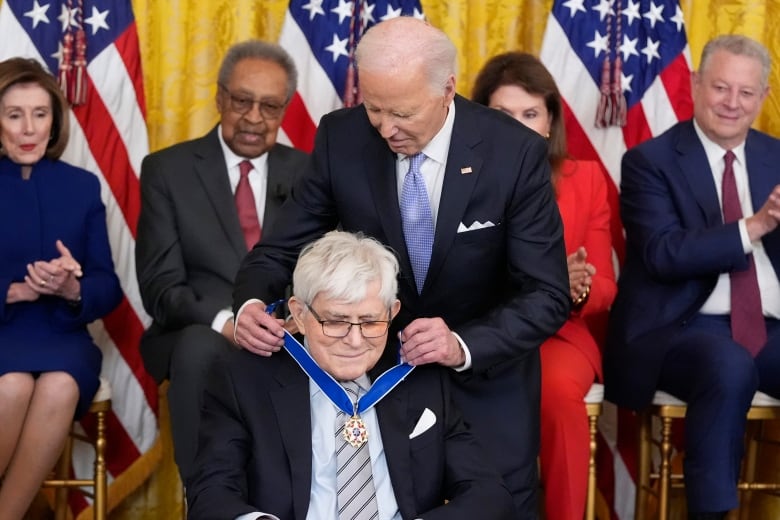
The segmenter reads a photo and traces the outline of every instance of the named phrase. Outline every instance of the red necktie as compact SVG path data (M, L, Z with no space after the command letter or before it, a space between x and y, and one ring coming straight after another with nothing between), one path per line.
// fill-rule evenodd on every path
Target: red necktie
M755 357L765 345L767 340L766 326L763 315L757 276L753 254L748 254L748 268L743 271L734 271L730 272L731 294L731 322L732 336L735 341L743 346ZM729 150L724 157L725 165L722 186L722 199L724 222L728 223L736 221L742 218L742 212L737 191L733 167L735 156L733 152Z
M253 168L251 161L245 160L239 164L240 174L240 178L235 191L235 201L237 209L239 221L244 237L246 243L247 249L251 249L259 240L261 235L261 231L253 192L248 179L248 175Z

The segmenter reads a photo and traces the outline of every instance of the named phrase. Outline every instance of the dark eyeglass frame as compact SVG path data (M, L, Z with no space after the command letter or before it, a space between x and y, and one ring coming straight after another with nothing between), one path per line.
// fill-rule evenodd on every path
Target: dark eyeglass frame
M318 323L320 323L324 335L333 338L343 338L349 335L353 326L358 326L362 336L367 339L379 338L383 336L388 332L390 324L392 320L374 320L362 322L351 322L343 320L323 320L308 302L306 306ZM384 324L384 329L381 333L374 335L366 335L364 327L365 325L374 324L380 324ZM344 334L336 335L329 333L326 329L326 325L335 326L337 327L349 325ZM388 309L388 315L391 313Z
M219 84L218 86L228 96L230 109L235 113L243 116L250 112L255 105L258 105L258 108L263 118L271 120L279 119L282 115L286 107L287 103L278 104L277 100L262 99L258 100L245 95L238 95L228 90L226 86Z

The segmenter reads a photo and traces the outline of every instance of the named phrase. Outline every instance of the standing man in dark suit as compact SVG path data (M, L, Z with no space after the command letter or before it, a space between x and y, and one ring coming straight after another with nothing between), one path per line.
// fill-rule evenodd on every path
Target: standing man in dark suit
M216 102L221 122L205 136L151 154L143 161L141 173L142 206L138 226L136 250L137 275L145 309L155 320L141 341L141 351L147 370L158 382L170 378L168 393L176 462L183 479L189 473L196 450L199 411L206 370L218 354L229 349L233 340L233 319L230 307L233 281L241 261L248 249L265 233L269 233L277 224L278 209L287 196L294 177L305 165L308 158L304 153L275 142L285 108L296 89L297 73L293 62L284 50L273 44L252 40L235 45L228 50L219 71Z
M605 362L606 397L620 405L638 409L648 405L656 388L687 401L684 468L689 517L699 519L720 519L738 505L736 485L739 474L747 410L757 389L780 398L780 231L780 141L750 128L766 97L770 62L766 48L744 36L729 35L716 38L704 47L699 70L693 74L694 117L627 152L622 164L621 209L627 237L627 254L612 312Z
M381 358L387 344L389 325L398 312L398 259L375 239L335 230L304 249L294 271L294 295L288 304L299 330L306 336L304 347L289 336L284 350L270 358L236 350L215 366L206 391L195 477L188 482L189 519L266 519L299 520L373 519L512 520L512 500L497 471L484 461L484 454L451 399L451 385L445 369L432 365L416 368Z
M238 276L233 302L237 315L236 338L240 346L262 355L270 355L281 347L282 326L264 313L265 303L283 295L299 251L304 245L340 224L345 231L362 231L390 246L399 256L401 267L399 296L403 306L392 330L393 342L400 330L403 358L414 366L435 363L451 368L455 398L466 419L499 468L515 500L518 518L538 517L536 497L540 386L539 345L565 322L570 307L568 279L561 223L552 188L545 139L510 117L455 95L455 47L445 34L422 21L405 16L377 24L362 36L356 54L363 105L326 115L319 124L312 165L281 210L283 222L246 257ZM392 356L398 349L392 343L387 353Z

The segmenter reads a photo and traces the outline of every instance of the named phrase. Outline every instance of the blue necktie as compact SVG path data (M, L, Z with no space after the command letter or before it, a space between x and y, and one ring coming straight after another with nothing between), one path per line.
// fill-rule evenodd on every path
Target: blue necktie
M422 291L430 260L434 237L433 217L424 181L420 171L420 167L426 157L422 152L409 157L410 165L404 180L400 202L400 206L405 240L414 275L418 294Z

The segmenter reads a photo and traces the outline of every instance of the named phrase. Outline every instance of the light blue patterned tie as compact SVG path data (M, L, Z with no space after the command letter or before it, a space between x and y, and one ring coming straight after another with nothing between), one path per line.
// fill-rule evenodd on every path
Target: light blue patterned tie
M400 202L400 208L402 219L404 236L415 279L417 290L421 294L429 265L434 237L434 227L432 213L424 181L420 171L421 166L426 157L422 152L409 157L410 165L404 180Z

